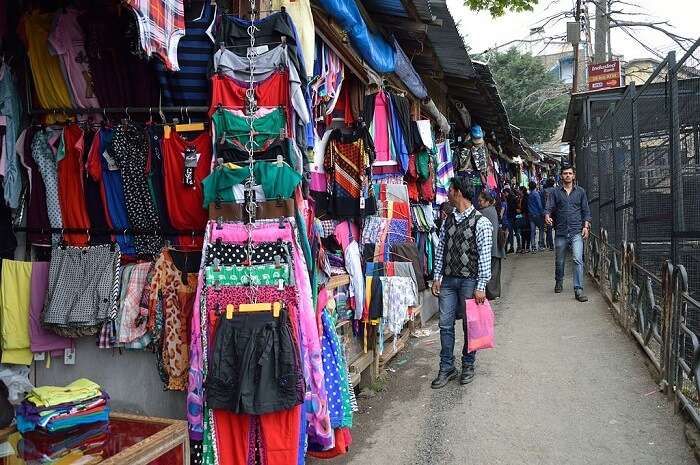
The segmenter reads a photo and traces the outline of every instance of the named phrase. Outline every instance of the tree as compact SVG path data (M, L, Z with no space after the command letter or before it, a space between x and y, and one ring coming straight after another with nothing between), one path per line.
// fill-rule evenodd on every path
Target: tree
M549 72L539 60L528 53L523 53L512 47L506 53L492 52L488 55L488 64L509 117L511 124L519 127L526 140L531 143L542 143L550 140L559 125L566 115L569 99L568 95L569 87Z
M515 12L531 11L533 6L537 4L539 0L465 0L465 6L475 11L488 10L493 17L499 17L504 15L507 10Z

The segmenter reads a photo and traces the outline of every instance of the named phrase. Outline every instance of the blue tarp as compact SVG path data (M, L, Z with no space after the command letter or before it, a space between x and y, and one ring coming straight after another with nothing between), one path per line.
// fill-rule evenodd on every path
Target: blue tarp
M354 0L319 0L320 5L345 29L354 47L373 70L379 73L386 73L393 72L395 68L395 61L394 48L381 36L368 30L367 26Z

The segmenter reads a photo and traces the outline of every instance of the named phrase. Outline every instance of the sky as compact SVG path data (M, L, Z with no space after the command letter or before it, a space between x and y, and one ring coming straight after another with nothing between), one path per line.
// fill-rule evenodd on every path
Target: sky
M542 20L558 12L567 10L573 11L575 0L540 0L533 12L516 13L508 12L501 18L493 19L488 12L475 13L465 7L462 0L447 0L448 5L461 31L466 37L466 42L471 48L472 55L513 40L530 38L530 28L540 25ZM639 8L623 5L624 12L643 13L647 16L612 16L619 20L634 21L647 20L667 20L673 25L672 31L680 35L696 39L700 37L700 0L627 0L627 2L637 4ZM612 50L614 55L622 54L625 59L654 57L652 53L619 28L612 28L611 33ZM629 31L641 42L664 55L670 50L678 50L677 58L681 57L683 53L678 45L661 33L647 28L636 28ZM550 23L545 29L546 37L566 33L566 21L572 19L564 19L557 23ZM538 54L542 49L542 45L532 44L532 54ZM594 4L589 2L590 18L594 18ZM695 58L700 58L700 52L695 52ZM527 50L530 45L520 45Z

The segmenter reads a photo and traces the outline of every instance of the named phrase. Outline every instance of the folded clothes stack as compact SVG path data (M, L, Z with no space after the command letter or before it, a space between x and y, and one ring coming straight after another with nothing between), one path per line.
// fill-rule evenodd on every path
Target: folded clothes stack
M16 412L17 429L22 433L37 430L49 432L63 431L81 425L108 421L109 417L108 394L97 384L87 379L80 379L64 387L46 386L34 388L20 405Z

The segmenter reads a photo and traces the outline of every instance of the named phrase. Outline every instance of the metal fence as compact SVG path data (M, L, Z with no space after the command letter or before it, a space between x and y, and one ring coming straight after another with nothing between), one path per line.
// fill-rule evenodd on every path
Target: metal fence
M576 142L576 163L579 182L588 192L593 218L593 233L586 247L586 268L610 303L617 320L639 343L656 369L659 382L679 409L684 409L700 428L700 78L678 79L679 74L687 74L686 63L700 44L700 39L678 63L672 51L642 86L629 85L620 99L598 114L590 128L581 120Z

